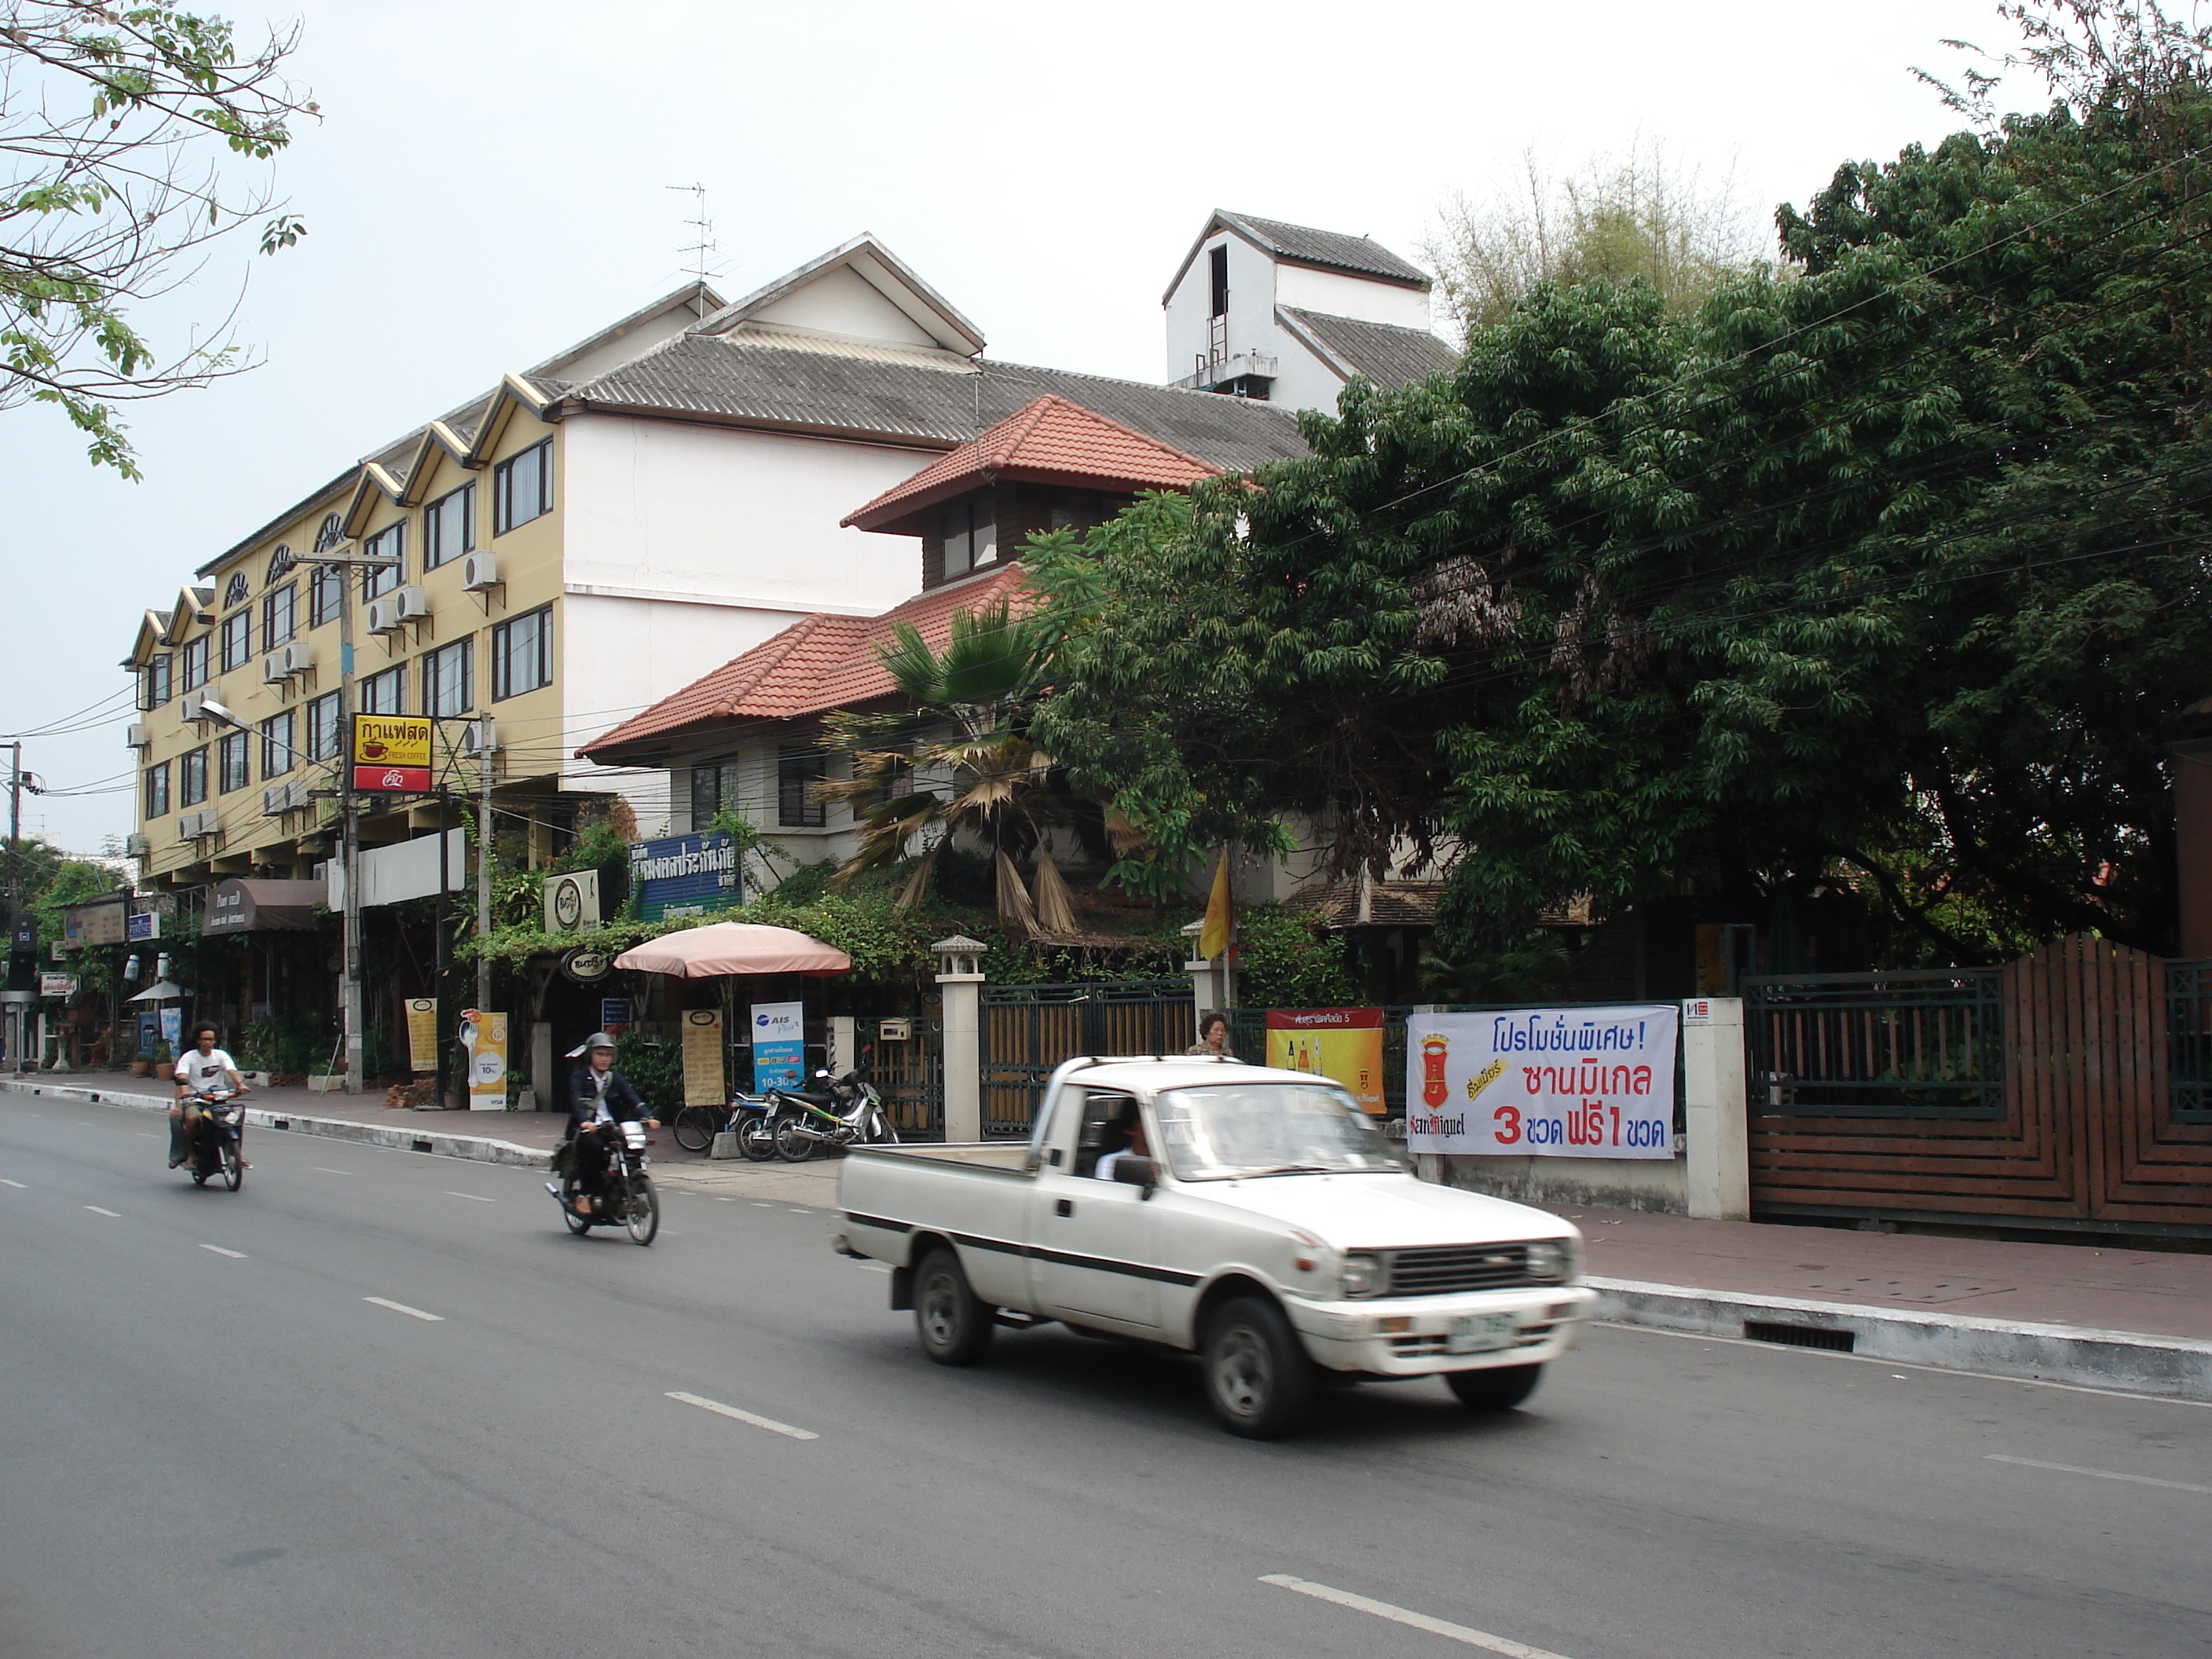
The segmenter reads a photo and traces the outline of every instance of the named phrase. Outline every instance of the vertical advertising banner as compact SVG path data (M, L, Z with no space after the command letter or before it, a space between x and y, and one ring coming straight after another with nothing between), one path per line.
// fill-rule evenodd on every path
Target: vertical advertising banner
M755 1092L774 1088L799 1089L805 1083L803 1027L804 1010L802 1002L752 1005L750 1010Z
M351 754L354 789L360 791L423 793L432 788L433 720L428 718L356 714Z
M471 1010L464 1012L460 1038L470 1056L468 1075L470 1109L475 1110L504 1110L507 1103L507 1016L503 1013Z
M1473 1014L1413 1013L1407 1018L1407 1146L1417 1153L1642 1158L1672 1158L1675 1059L1680 1009L1672 1004L1516 1011Z
M1386 1111L1382 1060L1384 1017L1382 1008L1338 1008L1307 1010L1268 1010L1266 1016L1267 1065L1326 1077L1345 1085L1367 1112L1379 1116Z
M722 1018L720 1010L696 1009L684 1012L682 1030L682 1060L685 1105L712 1106L726 1101Z
M437 1001L434 999L409 999L405 1005L411 1072L418 1074L436 1073L438 1066Z

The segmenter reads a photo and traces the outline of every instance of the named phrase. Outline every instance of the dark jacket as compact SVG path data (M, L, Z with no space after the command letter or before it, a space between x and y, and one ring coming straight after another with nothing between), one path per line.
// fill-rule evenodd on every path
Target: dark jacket
M596 1073L587 1062L572 1073L569 1088L570 1098L567 1132L572 1137L580 1126L597 1118ZM634 1086L617 1071L609 1070L605 1097L610 1114L618 1121L630 1121L650 1115L649 1110Z

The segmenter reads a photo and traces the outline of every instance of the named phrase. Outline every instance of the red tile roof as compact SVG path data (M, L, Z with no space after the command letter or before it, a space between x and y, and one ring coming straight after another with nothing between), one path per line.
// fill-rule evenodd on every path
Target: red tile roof
M884 529L941 500L966 492L988 475L1130 493L1143 489L1183 489L1220 469L1059 396L1046 393L842 520L842 525L871 531Z
M1020 566L1010 563L991 574L925 592L874 618L812 614L610 731L577 752L595 762L629 758L627 752L685 732L739 720L793 719L880 701L896 695L896 685L877 656L877 646L891 642L896 624L911 624L933 647L942 648L949 640L955 614L983 611L1004 597L1018 614L1042 602L1041 597L1024 588Z

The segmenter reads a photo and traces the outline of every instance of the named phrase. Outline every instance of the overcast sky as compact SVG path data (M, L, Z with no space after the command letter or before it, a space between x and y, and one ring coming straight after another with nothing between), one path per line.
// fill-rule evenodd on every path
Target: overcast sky
M0 655L0 729L27 732L112 696L142 611L167 605L191 570L367 453L679 283L690 198L665 186L703 183L716 228L715 283L733 298L862 230L873 231L982 328L993 356L1150 380L1164 378L1159 293L1213 206L1372 236L1413 257L1444 196L1508 185L1529 148L1561 169L1643 138L1736 185L1755 208L1807 198L1846 157L1887 157L1959 125L1909 70L1954 67L1944 36L2008 44L1990 0L1863 0L1847 12L1761 0L1584 0L1578 6L1126 0L1111 7L1003 3L750 5L665 0L583 5L563 0L320 0L306 7L295 74L323 106L282 164L281 185L312 234L276 259L219 255L190 298L204 315L226 310L250 264L240 329L267 360L254 374L131 414L147 478L135 486L87 465L71 430L42 408L0 412L0 533L12 603ZM120 709L99 730L27 742L24 764L53 786L106 792L27 800L26 826L83 852L134 827ZM2038 102L2024 82L2005 101Z

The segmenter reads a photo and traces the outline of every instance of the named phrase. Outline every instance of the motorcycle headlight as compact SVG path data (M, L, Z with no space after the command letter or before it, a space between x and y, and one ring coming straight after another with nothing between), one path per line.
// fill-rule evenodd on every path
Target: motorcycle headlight
M1575 1277L1577 1263L1573 1241L1563 1239L1531 1241L1526 1247L1526 1261L1528 1275L1532 1279L1542 1282L1568 1283Z
M1340 1286L1341 1293L1347 1297L1367 1297L1374 1292L1380 1268L1376 1256L1362 1253L1350 1253L1343 1258L1340 1270Z

